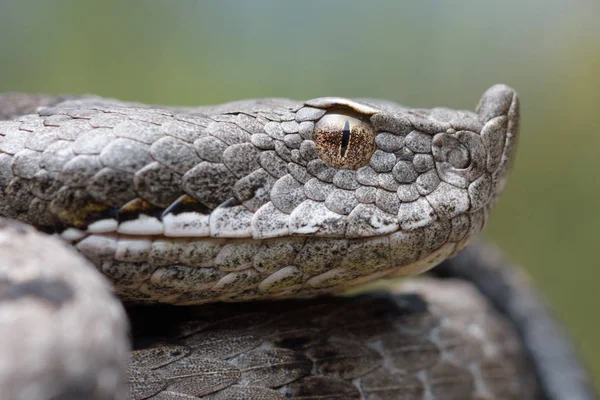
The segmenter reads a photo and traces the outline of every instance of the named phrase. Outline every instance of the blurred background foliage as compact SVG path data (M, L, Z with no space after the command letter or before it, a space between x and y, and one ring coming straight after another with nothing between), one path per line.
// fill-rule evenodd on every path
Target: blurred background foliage
M518 89L523 104L520 149L512 180L486 231L513 259L527 268L566 324L600 385L600 314L599 210L600 88L600 4L599 0L399 1L213 1L109 0L95 2L75 0L3 0L0 4L0 91L15 91L80 94L87 93L152 103L189 105L215 103L250 97L279 96L303 99L326 95L386 98L415 107L446 106L472 109L483 91L494 83L506 83Z

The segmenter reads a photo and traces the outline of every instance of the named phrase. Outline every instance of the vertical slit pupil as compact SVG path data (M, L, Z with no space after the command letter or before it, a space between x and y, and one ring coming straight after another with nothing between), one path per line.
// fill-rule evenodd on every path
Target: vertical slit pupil
M346 120L343 130L342 140L341 145L341 157L345 157L350 139L351 132L350 129L349 121Z

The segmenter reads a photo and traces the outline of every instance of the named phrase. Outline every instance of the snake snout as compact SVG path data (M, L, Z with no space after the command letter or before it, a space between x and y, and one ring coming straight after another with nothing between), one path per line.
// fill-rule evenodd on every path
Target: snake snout
M481 139L487 151L486 166L488 172L492 175L493 186L490 200L493 204L503 190L516 155L516 150L519 133L520 113L520 105L518 96L515 90L505 85L499 84L493 86L484 93L477 107L477 112L484 125L481 131Z

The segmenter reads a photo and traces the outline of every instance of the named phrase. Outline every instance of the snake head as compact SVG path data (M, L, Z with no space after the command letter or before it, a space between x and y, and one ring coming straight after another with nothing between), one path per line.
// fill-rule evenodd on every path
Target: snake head
M269 193L272 206L265 209L271 221L279 214L287 221L283 230L289 234L356 237L376 236L397 231L410 231L425 227L437 221L451 221L462 216L485 213L503 189L515 147L519 117L518 99L513 89L503 85L496 85L483 94L476 113L442 108L426 109L408 109L388 102L358 101L340 98L320 98L307 101L297 114L306 128L297 133L282 134L280 147L274 146L276 153L286 161L287 173L274 183ZM279 236L278 230L262 229L261 218L254 218L255 236ZM240 201L247 201L242 194L249 191L233 189Z
M0 212L44 227L59 223L61 234L117 282L132 270L128 285L139 289L129 297L180 303L194 303L224 299L228 301L332 291L379 277L420 273L462 249L484 226L490 209L504 188L515 149L519 118L518 99L513 89L498 84L485 92L475 112L444 108L412 109L389 102L327 97L301 102L279 99L258 99L190 109L159 109L95 98L69 100L14 121L0 121Z
M411 109L387 102L353 100L341 98L320 98L307 101L294 113L295 121L267 122L262 133L252 134L251 143L239 145L247 150L223 155L224 164L234 171L250 167L253 171L233 183L233 195L242 211L248 215L247 234L256 239L300 236L339 239L354 243L365 254L353 263L380 264L369 268L390 271L396 264L400 275L422 272L462 249L483 229L490 209L503 189L515 151L519 119L519 103L515 91L504 85L495 85L484 93L475 112L454 110L446 108ZM367 251L368 243L379 243Z

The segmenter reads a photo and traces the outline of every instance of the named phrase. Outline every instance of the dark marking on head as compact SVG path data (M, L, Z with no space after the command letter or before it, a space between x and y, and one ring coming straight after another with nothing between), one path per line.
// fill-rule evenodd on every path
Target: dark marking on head
M87 215L84 221L84 225L79 228L86 228L93 223L101 220L110 219L116 219L119 214L119 209L113 208L108 208L98 212L93 212ZM62 225L60 230L56 230L57 233L61 233L68 228L66 227L68 226Z
M66 229L60 229L59 226L41 226L37 228L40 232L45 233L50 235L56 233L61 233Z
M232 197L227 200L220 205L219 208L230 208L241 205L241 203L236 198Z
M73 298L74 294L73 288L63 280L38 278L20 282L13 282L5 278L0 280L0 302L16 300L31 297L45 301L58 308Z
M96 216L109 212L113 207L100 203L95 200L84 190L80 188L73 188L64 186L56 192L52 202L55 215L57 220L70 227L84 229L91 223L98 220Z
M138 198L133 200L126 204L119 210L118 214L117 219L119 223L138 219L141 214L157 218L161 218L163 211L162 209L144 200Z
M188 212L192 212L204 215L208 215L212 212L209 208L188 195L184 195L179 197L175 202L165 209L161 216L172 214L173 215L177 215Z

